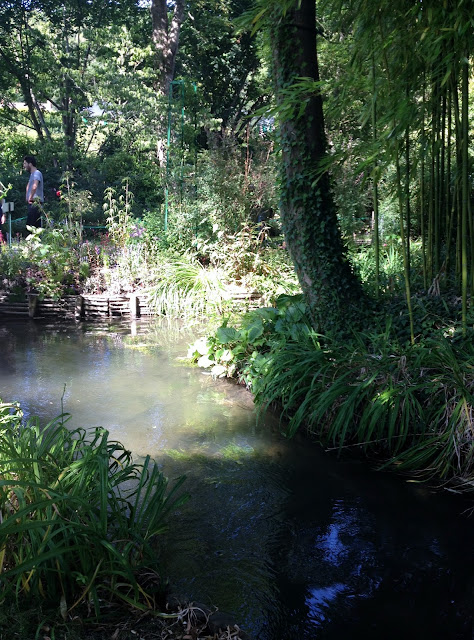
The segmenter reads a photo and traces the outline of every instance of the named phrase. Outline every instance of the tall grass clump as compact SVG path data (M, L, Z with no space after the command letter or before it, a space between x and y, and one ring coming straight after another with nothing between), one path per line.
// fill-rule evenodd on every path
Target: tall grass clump
M329 337L316 334L311 328L302 296L279 296L274 307L257 309L241 317L239 328L228 326L226 322L212 334L201 338L191 345L188 356L217 376L231 376L246 384L252 391L261 410L273 404L280 411L285 434L291 437L300 429L306 430L325 446L341 450L347 447L358 447L368 454L407 470L421 472L443 480L460 479L466 485L474 483L474 345L471 339L462 339L454 324L440 314L440 306L418 300L415 306L416 328L426 335L412 346L406 339L404 324L388 317L384 331Z
M221 313L225 299L225 288L223 282L223 274L216 268L204 268L197 259L186 257L163 259L161 263L157 282L149 291L150 296L149 303L157 314L175 318L204 317Z
M404 291L404 272L403 253L399 238L391 237L382 246L380 252L379 271L379 291L376 290L375 250L374 246L349 246L349 254L351 263L365 289L372 295L379 295L390 296L397 295ZM423 260L422 247L420 242L411 241L410 245L411 267L411 277L414 285L419 289L423 290Z
M134 609L149 611L158 607L166 585L160 572L156 539L164 531L169 514L186 498L178 493L184 478L180 478L170 490L167 480L147 456L142 464L133 463L130 453L118 442L109 440L107 431L98 427L89 433L82 429L70 430L66 427L67 416L63 415L42 428L36 418L23 423L19 406L0 403L0 602L41 603L60 612L64 620L70 619L82 604L90 617L98 619L106 608L117 602Z
M390 347L382 339L371 349L360 341L345 344L328 342L325 347L314 341L287 343L283 349L273 352L267 361L264 373L255 387L256 399L261 406L278 403L287 422L286 432L290 437L303 427L325 445L341 449L349 445L358 445L366 451L388 459L402 469L424 472L442 479L458 478L469 484L474 483L474 350L472 344L455 345L446 339L434 338L414 346Z

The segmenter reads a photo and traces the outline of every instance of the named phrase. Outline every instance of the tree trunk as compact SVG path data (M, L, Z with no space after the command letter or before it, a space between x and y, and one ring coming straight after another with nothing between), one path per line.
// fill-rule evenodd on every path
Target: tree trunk
M156 53L156 62L157 74L156 85L158 93L165 99L169 98L171 84L174 78L176 56L178 51L180 28L184 14L184 0L176 0L171 21L169 19L167 4L166 0L152 0L150 9L152 20L152 38ZM157 142L157 156L160 166L164 166L166 159L166 151L167 147L165 136L166 120L163 119L158 131Z
M176 56L178 50L180 29L184 14L184 0L176 0L171 21L169 20L167 4L166 0L152 0L151 6L152 28L152 38L156 53L157 75L157 88L161 95L167 97L169 92L170 85L174 77Z
M276 99L280 107L280 137L282 153L281 196L281 214L287 244L294 263L302 289L306 297L314 326L319 332L341 328L350 317L354 321L354 306L360 305L362 298L360 283L352 272L344 251L331 191L328 173L323 164L326 157L326 143L321 94L317 91L302 91L294 86L301 77L310 78L317 82L319 78L316 44L315 0L302 0L297 9L276 15L271 27L273 67Z

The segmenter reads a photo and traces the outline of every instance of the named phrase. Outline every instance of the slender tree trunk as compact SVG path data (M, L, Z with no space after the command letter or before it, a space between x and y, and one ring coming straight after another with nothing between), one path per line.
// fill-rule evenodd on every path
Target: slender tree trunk
M446 183L446 136L447 102L446 85L443 89L441 105L441 120L440 143L440 160L439 183L439 228L440 246L444 246L446 251L446 231L448 216L446 205L446 193L445 189ZM442 274L440 281L444 281L446 276L445 269L445 260L440 255L440 270Z
M459 90L457 82L454 82L453 93L453 100L455 127L455 146L456 162L458 169L458 174L455 185L455 206L456 234L455 257L455 274L456 284L461 290L462 270L462 235L461 237L462 225L463 191L463 177L462 173L463 161L463 124L461 118L459 99Z
M156 54L156 68L157 72L156 83L157 90L164 100L169 100L171 85L174 78L176 57L178 51L180 30L184 15L185 0L176 0L173 13L170 19L166 0L152 0L150 9L152 21L152 39ZM166 139L165 134L166 126L164 118L157 134L157 155L160 165L164 166L166 159Z
M430 167L429 190L428 217L427 233L428 239L428 273L429 281L432 281L435 274L436 267L434 254L435 254L434 232L435 216L435 164L436 142L434 120L434 101L433 92L432 90L431 105L431 115L432 123L430 141Z
M436 80L434 95L434 108L433 119L434 143L432 152L434 161L433 180L433 204L434 208L433 223L433 251L434 277L438 277L440 266L440 239L439 235L440 225L440 141L441 133L440 116L439 85Z
M449 282L451 266L452 236L454 213L454 199L452 191L451 179L452 149L451 141L452 133L452 89L450 86L448 93L447 120L446 164L445 190L446 196L446 210L447 214L446 227L446 252L445 267L446 277Z
M421 142L421 174L420 197L420 223L422 246L423 272L423 277L424 289L428 290L427 274L426 251L426 233L425 226L426 204L426 191L425 182L426 176L425 165L426 143L425 118L426 114L426 107L425 94L426 88L425 77L423 80L422 129Z
M156 54L157 78L157 88L162 96L167 97L169 93L170 85L174 77L176 57L179 44L180 27L183 20L185 3L184 0L176 0L171 20L169 19L167 3L166 0L152 0L151 6L152 28L152 38Z
M294 87L301 75L319 81L316 47L316 21L314 0L301 0L298 7L285 13L277 8L271 28L274 81L277 103L286 107L281 113L280 126L280 139L282 152L281 211L286 240L303 290L306 296L314 326L319 331L341 328L354 318L354 307L362 303L361 288L346 259L329 184L329 175L322 165L326 152L326 142L321 95L319 91L305 92L305 111L301 113L302 91ZM292 105L288 110L288 99Z
M30 120L40 140L44 139L44 134L42 125L35 108L34 100L31 94L31 90L30 83L24 78L19 78L19 84L21 88L22 92L23 99L27 107Z
M27 11L22 10L22 19L19 31L19 43L21 52L20 65L16 67L17 73L13 74L17 76L20 85L25 103L27 107L30 119L37 134L40 140L44 139L43 129L40 120L38 119L31 87L31 67L30 48L28 35L29 29ZM11 69L16 69L12 64Z
M405 290L409 319L411 343L414 344L414 325L411 301L410 272L408 253L408 249L405 235L403 215L403 195L401 169L400 164L398 142L396 148L396 162L397 184L397 190L399 205L400 233L404 264L404 270Z
M410 142L409 129L407 126L405 133L405 211L406 233L406 250L408 269L408 273L411 274L411 248L410 246L412 229L411 218L410 187Z

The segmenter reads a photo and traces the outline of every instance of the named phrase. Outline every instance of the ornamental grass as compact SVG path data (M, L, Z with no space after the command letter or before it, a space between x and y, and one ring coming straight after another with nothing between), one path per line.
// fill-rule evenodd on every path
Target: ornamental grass
M164 529L171 511L187 498L180 491L184 478L179 478L171 489L168 482L148 456L140 465L134 463L129 452L119 442L111 441L106 430L97 428L87 433L84 429L68 430L66 414L61 416L43 428L35 418L24 423L19 406L0 403L0 602L40 602L59 611L65 621L75 614L79 605L85 605L86 616L98 619L103 610L119 602L133 610L150 611L157 609L166 584L159 567L159 554L155 542Z
M377 346L367 349L367 342L354 341L343 344L326 342L324 348L314 336L305 341L287 342L269 356L262 376L255 385L256 401L263 407L277 402L286 421L285 432L291 437L299 428L305 428L325 446L340 449L350 446L359 446L368 453L383 457L401 469L420 472L443 480L458 479L466 486L474 487L474 347L470 341L457 342L437 337L413 346L394 348L380 340Z

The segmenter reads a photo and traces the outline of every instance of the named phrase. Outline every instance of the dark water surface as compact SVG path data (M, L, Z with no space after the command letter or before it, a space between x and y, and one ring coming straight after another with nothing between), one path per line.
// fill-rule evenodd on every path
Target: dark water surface
M72 414L71 426L104 426L139 457L151 453L171 480L185 472L191 500L173 517L166 545L169 557L166 568L176 594L229 612L253 640L425 639L472 639L474 518L461 514L470 504L458 495L432 492L428 487L388 474L371 471L365 463L338 460L301 439L289 442L280 436L276 419L257 420L249 394L244 389L224 381L216 381L179 360L193 336L160 322L44 326L38 323L3 322L0 326L0 396L4 401L19 400L26 415L38 415L46 422L64 410Z

